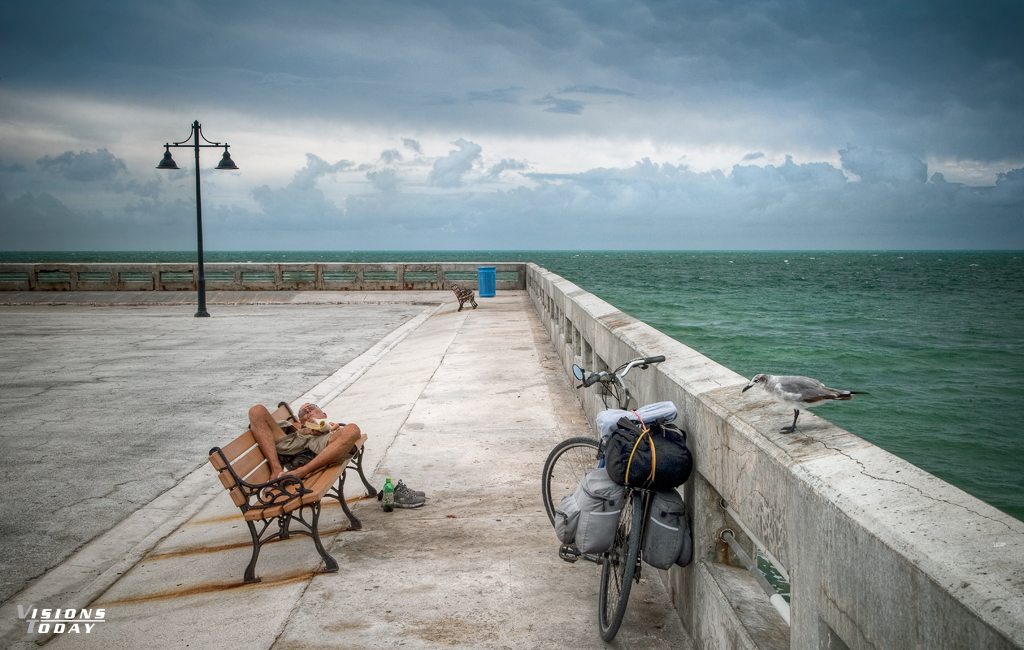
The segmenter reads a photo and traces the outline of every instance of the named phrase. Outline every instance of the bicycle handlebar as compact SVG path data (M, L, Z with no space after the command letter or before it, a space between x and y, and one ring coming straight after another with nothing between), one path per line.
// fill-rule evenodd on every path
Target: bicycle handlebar
M624 382L624 378L632 368L639 366L643 369L647 369L649 365L659 363L667 360L663 354L649 357L641 357L628 361L613 371L592 372L585 377L586 371L577 364L573 364L573 375L582 382L575 388L589 387L601 382L611 393L621 408L626 409L631 398L629 389ZM605 403L607 407L607 399Z
M628 362L619 367L614 373L614 375L620 378L625 376L631 369L638 366L643 369L647 369L649 364L659 363L665 361L666 357L663 355L652 356L654 357L638 358Z

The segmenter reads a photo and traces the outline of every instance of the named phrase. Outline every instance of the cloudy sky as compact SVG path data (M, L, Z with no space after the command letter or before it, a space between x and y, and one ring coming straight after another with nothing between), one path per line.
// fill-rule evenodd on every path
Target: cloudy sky
M1024 5L1019 2L791 2L784 0L451 2L71 1L38 0L0 6L0 250L188 250L195 247L194 156L188 148L171 150L181 171L157 171L164 143L187 139L192 120L200 120L207 139L228 144L239 171L214 171L220 151L203 149L201 182L207 250L570 249L883 249L1024 248Z

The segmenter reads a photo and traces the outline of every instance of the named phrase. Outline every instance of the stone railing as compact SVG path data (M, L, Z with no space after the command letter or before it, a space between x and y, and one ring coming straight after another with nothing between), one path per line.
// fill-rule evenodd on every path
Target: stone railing
M447 290L454 284L478 290L477 268L481 266L496 267L496 289L525 289L525 263L461 263L208 263L204 265L205 288L210 291L325 290L377 291L386 290ZM145 264L27 264L1 263L0 268L0 291L195 291L197 287L197 264L185 263Z
M681 491L690 507L694 539L694 563L661 574L683 622L699 648L901 649L1024 648L1024 524L933 476L812 414L803 413L798 433L786 436L777 431L793 417L790 408L772 404L758 391L740 392L748 380L552 273L530 263L527 273L527 289L568 374L574 362L589 370L606 370L635 357L664 354L668 361L628 376L638 404L672 399L680 410L678 424L688 432L696 470ZM721 538L730 529L751 556L756 547L775 564L791 585L791 624L787 624ZM603 406L594 388L577 391L590 421Z

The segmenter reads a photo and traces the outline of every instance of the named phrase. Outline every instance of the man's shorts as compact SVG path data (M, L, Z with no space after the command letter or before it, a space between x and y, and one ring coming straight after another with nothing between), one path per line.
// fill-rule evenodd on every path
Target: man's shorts
M275 442L276 449L279 456L292 456L298 454L304 450L308 449L316 455L320 454L327 446L333 433L315 436L299 433L295 433L286 435Z

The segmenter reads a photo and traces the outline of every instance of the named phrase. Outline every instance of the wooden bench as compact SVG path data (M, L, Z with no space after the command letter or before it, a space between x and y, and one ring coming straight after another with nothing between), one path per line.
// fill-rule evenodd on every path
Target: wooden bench
M361 529L361 523L351 511L344 499L344 483L348 468L356 470L369 496L375 497L378 493L368 482L363 472L362 463L366 435L361 435L351 452L340 463L326 467L301 479L290 475L271 481L269 465L249 429L223 448L217 446L210 450L209 459L236 506L240 508L251 535L253 546L252 556L244 574L244 583L260 582L260 578L255 576L255 568L262 545L276 539L288 539L292 533L312 536L316 549L325 563L325 572L338 572L338 564L326 551L320 539L318 527L321 500L325 497L337 499L350 523L349 531ZM297 421L286 402L281 402L273 415L275 420ZM293 523L301 524L302 529L290 530ZM276 530L264 536L276 521ZM304 514L307 509L311 519L307 521Z
M465 303L470 302L475 310L477 307L473 290L463 288L458 285L452 285L451 289L459 301L459 307L458 311L462 310Z

